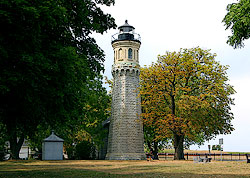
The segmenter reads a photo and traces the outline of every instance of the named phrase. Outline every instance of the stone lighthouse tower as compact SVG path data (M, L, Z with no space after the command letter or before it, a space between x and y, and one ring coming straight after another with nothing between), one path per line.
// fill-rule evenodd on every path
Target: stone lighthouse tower
M113 160L138 160L145 159L144 146L143 126L139 116L141 113L141 102L138 96L139 78L140 71L139 60L139 50L141 42L139 34L134 33L134 27L128 24L127 19L124 25L118 27L119 31L118 33L112 36L112 45L114 52L114 63L112 67L113 82L112 99L112 107L108 141L108 148L107 152L106 159Z

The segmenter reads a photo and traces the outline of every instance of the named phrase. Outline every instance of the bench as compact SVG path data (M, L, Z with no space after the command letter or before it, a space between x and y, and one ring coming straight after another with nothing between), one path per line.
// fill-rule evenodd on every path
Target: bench
M250 163L250 157L249 159L250 155L250 154L246 154L246 157L247 163Z
M194 155L193 160L195 163L201 162L208 163L206 162L211 162L212 158L208 158L204 157L205 158L201 157L195 156Z
M211 162L212 158L205 158L207 157L203 158L200 157L199 159L201 160L198 162L206 162L204 163L208 162Z

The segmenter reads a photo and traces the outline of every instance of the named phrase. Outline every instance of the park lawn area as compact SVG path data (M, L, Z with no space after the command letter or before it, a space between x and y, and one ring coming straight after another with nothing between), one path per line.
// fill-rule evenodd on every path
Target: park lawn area
M200 177L205 178L209 178L213 177L220 178L241 178L250 177L250 165L245 162L229 161L213 161L210 163L195 163L191 161L123 161L95 160L74 160L52 161L43 161L33 160L23 161L6 161L0 162L0 177L3 178L8 177L51 177L93 177L97 178L106 177L112 177L116 178L125 177L154 177L189 178L193 177L196 178Z

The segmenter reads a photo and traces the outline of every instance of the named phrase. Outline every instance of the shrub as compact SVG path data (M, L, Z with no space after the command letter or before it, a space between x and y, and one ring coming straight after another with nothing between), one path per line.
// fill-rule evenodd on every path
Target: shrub
M87 160L91 159L95 159L96 157L95 151L96 151L94 144L88 141L82 141L76 145L75 150L76 159L83 159Z

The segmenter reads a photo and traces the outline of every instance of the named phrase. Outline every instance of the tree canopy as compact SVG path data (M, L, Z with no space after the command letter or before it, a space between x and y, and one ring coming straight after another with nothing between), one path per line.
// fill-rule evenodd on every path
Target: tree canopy
M23 139L33 135L39 124L47 127L56 128L61 123L65 124L69 122L73 129L74 124L87 124L96 122L92 113L102 109L100 104L105 90L101 84L102 76L100 75L103 70L104 53L98 46L95 41L90 35L93 32L102 33L111 28L116 28L114 20L109 14L105 14L100 8L98 4L110 6L114 4L114 0L77 0L69 1L63 0L59 1L49 0L40 1L24 0L4 0L0 2L0 22L1 26L0 33L0 122L6 127L7 133L11 148L12 156L17 159Z
M175 150L175 159L184 159L183 148L184 140L198 143L203 140L208 140L219 134L229 134L233 129L231 122L233 115L230 111L230 107L233 103L233 99L229 96L235 92L232 86L228 84L228 78L226 74L227 66L224 66L215 61L215 54L211 54L209 50L204 50L200 48L193 48L189 49L182 49L178 52L166 52L166 54L158 57L158 61L147 67L141 69L141 86L140 91L142 98L142 116L145 128L154 128L155 141L163 140L167 138L172 139Z
M230 4L228 4L227 9L228 12L227 13L223 20L224 24L225 22L226 29L231 29L232 35L228 37L227 43L235 48L239 48L244 47L244 45L243 41L250 38L250 4L249 0L239 0L239 2Z

